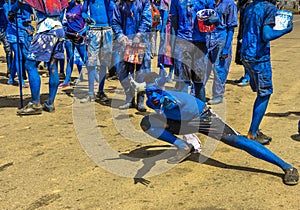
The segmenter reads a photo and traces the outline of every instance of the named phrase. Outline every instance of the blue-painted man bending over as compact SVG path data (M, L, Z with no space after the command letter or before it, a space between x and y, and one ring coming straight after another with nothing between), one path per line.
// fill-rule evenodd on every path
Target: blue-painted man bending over
M292 31L293 25L291 21L287 28L282 30L274 30L273 28L275 24L275 18L277 10L275 5L276 1L274 1L274 4L265 0L256 0L246 8L243 21L244 21L244 25L241 52L241 58L244 65L248 70L250 74L250 84L253 91L258 93L254 104L251 125L247 137L255 140L263 144L269 144L272 138L267 136L260 131L259 127L268 105L270 97L273 92L272 77L272 70L270 58L270 41L278 38Z
M168 159L168 163L179 163L189 156L193 148L193 146L174 135L181 135L198 132L219 140L228 145L245 151L253 156L279 166L285 173L283 180L285 184L294 185L298 183L299 176L296 168L285 162L260 143L251 140L240 135L224 122L213 112L211 108L207 107L203 101L188 94L183 92L179 92L163 90L161 86L165 83L166 77L157 78L158 76L156 73L151 73L144 77L146 83L145 87L147 98L146 105L157 112L144 117L141 122L141 128L148 134L155 138L165 141L174 145L178 148L177 153L175 156ZM152 74L156 74L153 78ZM165 73L160 75L167 75Z

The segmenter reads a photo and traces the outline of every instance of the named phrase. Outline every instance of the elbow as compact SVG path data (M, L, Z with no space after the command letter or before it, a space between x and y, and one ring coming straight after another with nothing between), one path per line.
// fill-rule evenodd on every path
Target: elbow
M264 42L268 42L272 40L272 37L271 36L267 34L263 34L262 38Z

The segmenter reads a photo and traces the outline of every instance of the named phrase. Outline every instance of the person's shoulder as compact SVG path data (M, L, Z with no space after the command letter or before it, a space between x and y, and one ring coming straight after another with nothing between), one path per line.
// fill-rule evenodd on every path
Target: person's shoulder
M235 1L231 0L226 0L228 6L237 7L237 5Z
M183 92L172 90L165 90L164 92L172 96L176 99L178 99L182 101L182 100L190 98L194 98L195 97L185 92Z

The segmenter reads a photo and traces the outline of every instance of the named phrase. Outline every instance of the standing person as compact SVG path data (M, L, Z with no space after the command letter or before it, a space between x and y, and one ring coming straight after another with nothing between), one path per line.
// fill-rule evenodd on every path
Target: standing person
M12 66L8 83L10 85L14 85L19 83L14 80L17 73L20 82L23 87L28 87L24 80L24 76L26 79L25 68L25 62L26 60L25 55L28 54L28 48L30 44L30 40L29 37L33 35L34 29L30 24L31 21L30 16L32 13L22 9L19 9L16 16L12 17L11 15L7 14L8 18L11 20L8 24L7 31L6 30L7 35L7 39L13 51L13 55ZM13 0L12 3L16 3Z
M5 2L5 0L0 0L0 41L3 45L4 50L6 55L7 71L7 72L6 76L9 77L11 66L12 68L12 51L9 43L6 36L6 30L8 25L8 21L7 16L9 8L8 7L8 3Z
M207 0L209 1L185 0L183 1L175 0L171 2L170 15L171 13L171 23L176 35L174 46L173 56L174 60L174 71L176 78L176 86L175 86L178 91L188 92L189 87L193 82L195 93L195 97L205 100L201 91L203 87L203 80L202 73L205 69L204 62L201 62L201 58L204 57L205 47L205 33L201 33L198 28L197 21L197 12L203 9L209 8L213 8L213 1Z
M64 82L59 85L59 88L62 88L69 87L73 68L74 60L74 52L75 48L76 48L80 56L81 60L85 63L87 59L87 53L85 41L86 32L85 29L85 25L84 20L82 16L82 5L80 0L71 0L68 4L67 10L66 13L66 21L64 24L66 36L66 41L65 43L67 59L66 72L66 76Z
M243 65L242 61L241 62L240 51L242 43L242 35L244 23L243 20L245 8L253 1L251 0L239 0L237 4L238 9L240 14L239 15L239 26L237 38L236 52L235 59L235 63L238 65ZM250 80L250 76L246 68L243 66L244 70L244 75L238 80L233 81L239 86L246 86L248 85Z
M288 27L282 30L274 30L275 22L275 18L277 10L275 5L276 1L272 2L272 3L266 0L255 0L246 8L243 22L244 20L244 26L241 51L241 58L245 67L249 70L250 76L250 84L253 91L257 93L253 108L252 119L247 137L263 144L269 144L272 138L264 134L260 131L259 127L267 108L271 94L273 93L272 74L271 60L270 55L270 41L274 40L292 31L293 27L292 21L290 21Z
M88 72L88 93L86 97L80 100L83 103L94 101L95 97L94 92L94 85L96 68L99 67L99 83L98 92L96 96L98 98L105 103L109 100L107 96L104 92L104 86L106 74L107 69L110 69L111 65L113 34L111 27L111 22L110 16L111 6L115 4L113 0L85 0L83 5L82 12L82 16L86 22L94 22L87 34L88 54L88 59L86 63L86 67Z
M85 65L81 58L81 57L78 52L76 48L75 47L74 54L74 63L77 67L77 68L79 75L77 79L75 79L74 83L73 83L75 87L79 82L83 81L83 77L82 70L83 66ZM74 64L73 66L70 67L74 68Z
M161 89L166 79L162 77L159 79L157 74L153 72L145 76L146 85L144 87L146 91L147 99L146 103L148 107L154 110L156 112L142 118L140 125L144 132L153 137L172 144L178 148L176 155L168 159L168 163L173 164L179 163L188 157L191 153L193 149L192 145L174 135L186 134L198 132L213 138L219 140L228 145L244 151L255 157L266 161L280 167L284 171L283 182L288 185L297 185L299 178L298 170L290 164L284 161L279 157L264 146L256 142L246 138L240 135L219 117L215 114L211 108L206 106L204 102L184 92L168 91Z
M161 20L160 13L158 9L157 1L150 0L151 5L152 19L152 25L150 39L151 58L152 59L154 58L154 56L157 56L157 35L161 25Z
M17 111L17 115L26 115L41 114L43 110L49 112L54 112L55 110L54 102L59 82L57 60L64 59L64 38L65 34L61 22L64 13L58 8L64 9L67 5L67 1L65 5L60 1L55 1L56 5L59 5L59 8L53 7L54 4L50 6L48 4L41 8L35 5L24 4L20 2L16 2L12 7L10 13L11 17L15 16L19 8L29 11L32 11L32 7L35 6L36 10L37 29L30 46L25 65L28 72L29 81L31 93L31 101L24 107ZM46 100L41 107L40 100L40 90L41 82L37 67L37 61L50 62L48 70L49 72L49 95L47 100ZM47 7L46 11L43 11L44 7Z
M169 67L168 83L173 81L174 65L173 66L172 51L173 51L175 34L174 30L172 30L171 23L171 17L170 12L171 0L162 0L160 1L159 10L161 18L160 31L159 53L158 58L158 65L162 64L166 67Z
M136 108L141 112L145 112L147 110L144 106L144 91L137 93L137 107L135 101L135 90L131 87L130 82L128 78L129 73L133 75L135 70L136 80L139 82L143 82L144 74L150 71L151 60L150 51L150 44L149 35L151 31L152 23L152 18L150 2L149 0L121 0L116 6L114 10L113 18L112 23L112 28L115 34L117 41L119 45L119 49L121 58L122 58L126 47L130 42L137 46L141 43L144 43L146 46L146 51L143 56L141 64L136 64L127 62L122 59L119 64L117 71L120 82L125 92L126 97L125 104L120 106L119 109L123 109Z
M222 103L225 91L225 85L229 71L232 55L232 43L234 31L234 28L237 27L238 22L237 17L237 6L233 0L216 0L214 9L217 13L220 19L219 23L215 30L207 34L207 41L208 55L210 67L208 67L205 75L204 82L205 85L209 77L213 70L214 76L212 91L212 98L208 102L208 104L217 104Z

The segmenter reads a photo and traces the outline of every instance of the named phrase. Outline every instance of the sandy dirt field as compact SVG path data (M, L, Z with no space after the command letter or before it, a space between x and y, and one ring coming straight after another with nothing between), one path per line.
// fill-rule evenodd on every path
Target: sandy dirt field
M102 104L98 101L87 105L80 104L77 99L86 89L86 81L82 82L78 88L60 89L55 102L57 112L51 113L44 112L42 115L21 117L15 115L20 104L18 87L7 85L6 64L0 62L0 209L29 209L85 209L120 209L124 210L163 209L300 209L300 186L285 186L282 181L283 172L278 167L253 157L244 152L199 135L203 142L203 151L201 155L193 155L187 160L175 166L168 165L165 158L175 149L166 143L152 139L144 134L139 127L139 122L144 115L133 109L120 112L116 107L125 101L119 81L107 79L105 89L112 101L108 104ZM300 76L299 72L300 60L300 16L296 15L293 32L277 40L272 42L272 54L274 93L261 126L262 130L273 137L273 141L268 147L285 160L300 169L300 142L292 140L291 135L297 134L297 123L300 118ZM232 62L227 84L224 104L212 106L231 125L242 134L246 134L251 120L252 105L256 96L248 87L238 87L232 83L243 74L243 68ZM47 98L48 78L42 78L41 100ZM30 99L30 89L23 89L25 105ZM172 87L174 83L169 83L167 87Z

